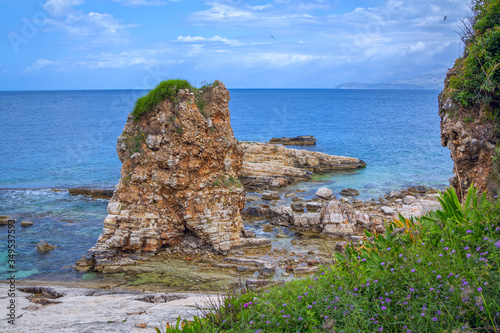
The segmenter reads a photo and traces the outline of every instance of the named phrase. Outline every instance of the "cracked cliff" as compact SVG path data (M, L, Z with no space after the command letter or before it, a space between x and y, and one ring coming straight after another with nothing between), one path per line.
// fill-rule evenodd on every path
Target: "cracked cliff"
M238 180L242 164L243 152L234 136L230 123L230 115L228 107L229 93L223 84L217 81L201 89L174 89L174 93L140 116L130 115L123 131L117 142L117 152L122 163L121 178L108 205L108 215L104 221L104 229L96 244L77 264L77 270L100 269L99 259L127 253L156 253L163 247L186 245L202 247L223 253L240 244L240 232L243 227L240 213L245 204L244 190Z

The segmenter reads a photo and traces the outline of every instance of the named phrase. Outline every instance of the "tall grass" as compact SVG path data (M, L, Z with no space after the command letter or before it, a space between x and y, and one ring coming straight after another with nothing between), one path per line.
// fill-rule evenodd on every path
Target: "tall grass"
M405 332L500 332L500 273L498 264L500 252L500 205L497 199L492 202L471 187L463 206L459 202L454 189L449 189L439 197L444 208L418 220L407 220L402 217L389 224L384 235L374 235L367 233L364 246L358 247L351 244L344 255L338 254L336 264L322 268L314 277L294 281L258 292L248 291L238 297L231 297L212 314L208 314L203 318L197 318L195 322L184 322L184 332ZM178 332L181 328L170 327L166 332Z

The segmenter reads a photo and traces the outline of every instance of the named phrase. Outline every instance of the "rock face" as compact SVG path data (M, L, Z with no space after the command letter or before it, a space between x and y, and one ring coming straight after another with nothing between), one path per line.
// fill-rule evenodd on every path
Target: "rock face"
M294 145L315 145L316 143L316 139L314 136L310 135L305 135L307 136L288 137L276 138L272 138L269 143L273 144Z
M122 162L121 177L114 194L108 205L108 215L104 222L104 229L96 244L77 265L84 268L89 266L100 271L98 260L125 253L156 253L163 247L174 247L189 239L196 239L196 244L223 253L240 244L240 233L243 228L240 213L245 204L245 194L238 179L242 165L243 151L235 139L230 123L230 116L228 107L229 93L223 84L216 81L215 85L203 91L203 114L197 107L194 94L188 90L179 90L173 102L168 98L136 120L130 115L117 144L118 156Z
M47 252L52 250L56 248L57 247L49 244L45 241L41 241L37 243L37 250L40 252Z
M330 155L318 152L286 148L280 145L249 142L239 142L244 151L243 166L240 179L244 186L249 189L276 188L285 186L300 181L309 179L313 172L362 168L366 166L365 162L356 158L338 156Z
M439 96L439 114L441 118L441 145L449 149L454 163L454 175L450 180L450 184L456 189L458 196L463 198L472 182L481 191L487 191L492 195L497 194L500 186L499 170L492 164L492 158L498 138L494 134L495 123L487 116L487 112L480 108L472 109L465 109L451 98L452 90L449 86L449 79L455 75L455 71L449 70L445 82L445 87Z

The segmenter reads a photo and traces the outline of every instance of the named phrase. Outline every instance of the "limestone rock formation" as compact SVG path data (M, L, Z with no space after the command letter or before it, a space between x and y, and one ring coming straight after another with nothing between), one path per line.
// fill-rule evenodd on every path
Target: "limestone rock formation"
M356 158L330 155L318 152L286 148L280 145L250 142L239 142L244 151L243 166L240 179L244 186L249 189L270 188L276 188L285 186L295 182L309 179L313 172L362 168L366 166L365 162Z
M108 215L104 222L104 229L96 244L76 266L84 271L90 267L96 270L102 270L100 260L125 253L156 253L163 247L178 246L187 241L223 253L240 244L240 234L243 227L240 213L245 204L245 194L238 178L242 165L243 151L235 139L230 123L230 115L228 107L229 93L223 84L217 81L213 85L203 90L201 97L195 98L194 93L186 89L179 90L172 100L167 98L136 120L131 114L117 143L117 152L122 163L121 178L108 205ZM203 108L197 106L198 98L203 100Z
M465 109L451 98L452 90L449 86L450 78L456 74L453 69L448 71L444 89L439 96L439 114L441 118L441 145L449 149L454 163L454 175L450 180L450 185L454 187L459 197L463 197L472 183L481 191L487 191L491 194L497 194L500 182L498 178L498 169L495 173L492 161L492 157L495 152L495 146L498 139L494 133L495 124L483 109Z
M304 136L290 137L272 138L269 143L273 144L294 145L315 145L316 143L316 139L314 136L310 135L302 135Z

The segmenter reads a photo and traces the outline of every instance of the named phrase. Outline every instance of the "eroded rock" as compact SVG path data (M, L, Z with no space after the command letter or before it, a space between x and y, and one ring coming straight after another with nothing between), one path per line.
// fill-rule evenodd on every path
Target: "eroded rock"
M239 142L244 151L244 160L240 180L247 189L255 189L278 188L300 181L309 179L313 172L361 168L366 166L365 162L356 158L337 156L317 152L294 149L290 149L280 145L250 142Z
M243 151L236 141L231 126L228 106L229 94L223 83L217 82L203 92L204 108L202 113L196 105L194 94L187 90L179 90L174 102L167 98L136 120L130 116L117 143L117 152L122 163L121 178L108 205L109 214L104 221L104 229L96 244L85 258L82 267L96 265L97 258L130 253L157 253L162 247L179 247L187 236L200 240L193 243L224 254L241 243L242 221L240 211L245 207L245 194L238 180L243 160Z

